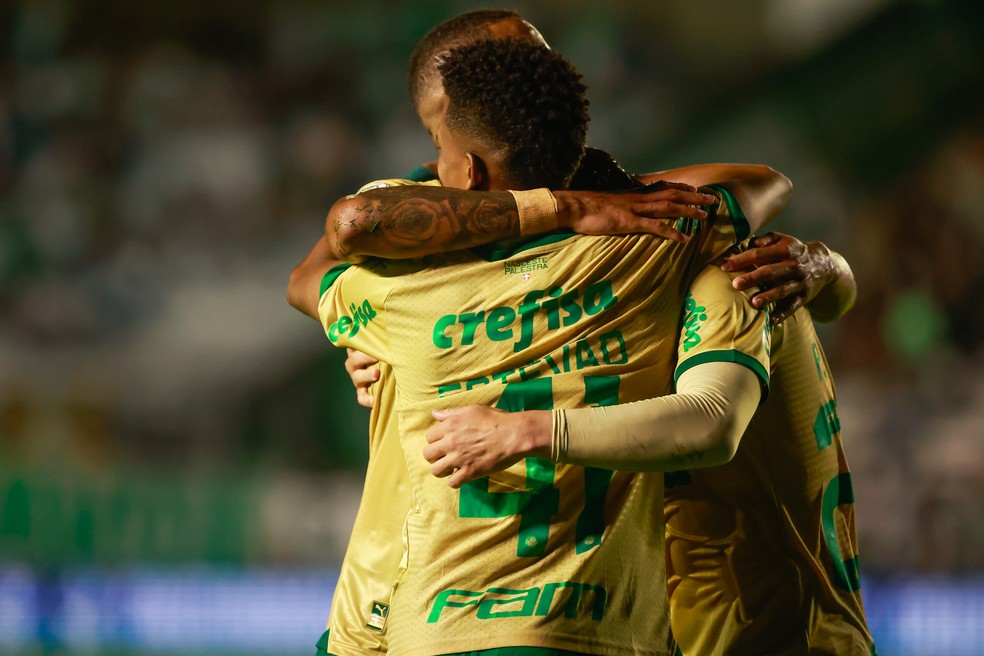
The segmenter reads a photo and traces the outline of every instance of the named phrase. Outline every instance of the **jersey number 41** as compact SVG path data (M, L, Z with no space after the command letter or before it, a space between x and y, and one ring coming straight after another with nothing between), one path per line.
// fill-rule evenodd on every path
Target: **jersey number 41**
M519 515L520 521L517 550L517 557L541 557L546 551L551 519L559 513L560 491L554 486L555 464L548 460L530 457L525 460L527 489L519 491L495 492L489 490L489 478L485 477L465 483L460 489L459 504L459 516L469 518L497 518ZM575 524L575 549L578 555L600 545L604 530L604 505L613 471L584 467L584 505ZM506 385L496 407L509 412L528 410L553 410L552 378L543 377L531 380L512 383ZM584 405L597 407L618 404L619 376L584 376Z

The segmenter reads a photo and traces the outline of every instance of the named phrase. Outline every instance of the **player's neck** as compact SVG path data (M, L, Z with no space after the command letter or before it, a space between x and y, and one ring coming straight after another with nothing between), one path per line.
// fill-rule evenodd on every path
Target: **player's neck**
M488 171L486 191L507 191L509 190L518 191L530 189L530 187L510 177L503 168L490 163Z

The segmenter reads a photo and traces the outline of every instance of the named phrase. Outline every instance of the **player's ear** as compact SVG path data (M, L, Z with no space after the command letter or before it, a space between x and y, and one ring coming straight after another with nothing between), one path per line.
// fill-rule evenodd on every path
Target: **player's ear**
M489 178L487 166L480 156L469 151L465 156L467 160L468 189L481 191L489 189Z

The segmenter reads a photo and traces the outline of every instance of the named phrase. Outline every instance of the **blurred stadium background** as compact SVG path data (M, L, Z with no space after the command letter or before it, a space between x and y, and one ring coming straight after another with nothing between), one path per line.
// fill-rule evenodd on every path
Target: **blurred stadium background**
M0 654L310 654L326 620L332 587L361 491L367 412L357 407L340 361L316 326L292 311L282 299L288 273L317 237L330 202L368 180L402 174L434 154L405 97L405 61L416 40L440 20L487 3L436 1L10 0L0 6ZM849 257L861 293L852 314L822 332L837 381L845 442L854 472L866 602L881 654L984 655L984 39L984 5L970 0L708 0L693 3L516 1L509 4L532 20L585 74L592 100L591 144L614 151L631 170L653 170L702 161L768 162L794 179L794 199L774 228L826 242Z

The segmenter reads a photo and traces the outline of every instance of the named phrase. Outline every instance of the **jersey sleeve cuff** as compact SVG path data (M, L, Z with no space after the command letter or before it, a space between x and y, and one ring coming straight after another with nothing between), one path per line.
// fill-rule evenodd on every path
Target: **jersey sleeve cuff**
M720 195L727 208L735 234L735 243L739 243L745 240L751 234L750 226L746 217L737 200L731 192L726 188L720 185L715 184L705 185Z
M333 284L338 277L347 269L352 266L350 263L342 263L334 266L326 272L321 281L319 298L324 296L324 295Z
M425 182L437 179L433 172L425 166L422 165L417 167L407 175L407 179L416 182Z
M674 373L674 386L684 372L695 366L710 362L733 362L749 368L759 379L762 391L760 404L765 402L769 396L770 386L770 374L758 360L740 351L730 349L728 350L716 350L699 353L687 359L679 364Z

